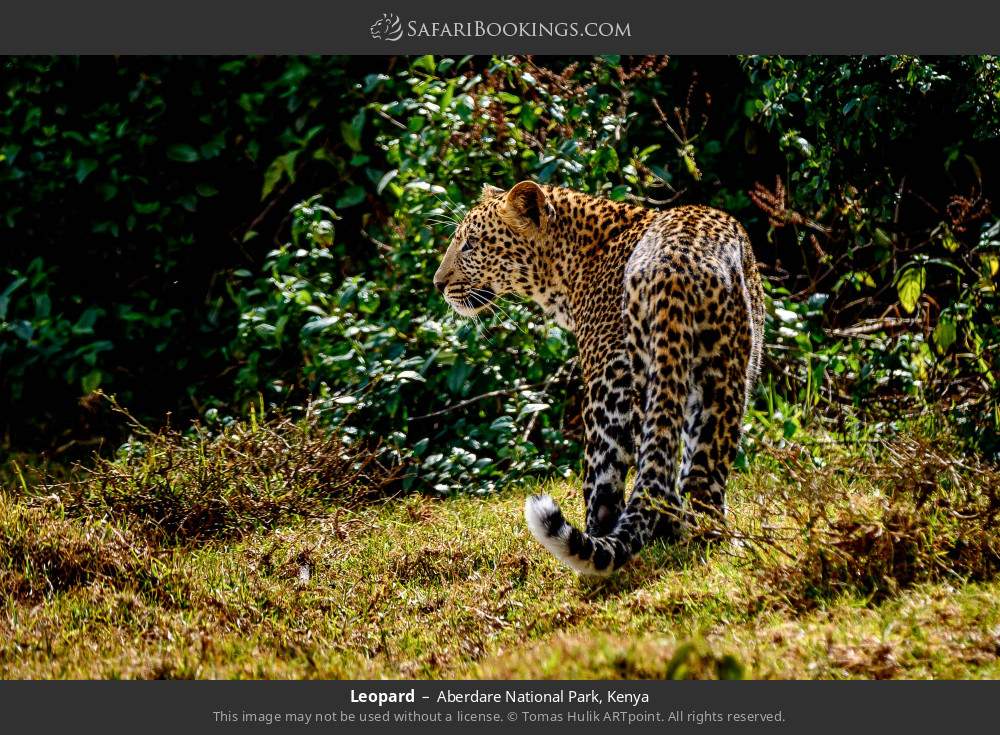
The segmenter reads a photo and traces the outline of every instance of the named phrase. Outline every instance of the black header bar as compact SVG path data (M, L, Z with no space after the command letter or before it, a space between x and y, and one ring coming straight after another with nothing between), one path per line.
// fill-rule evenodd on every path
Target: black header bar
M175 0L155 3L130 0L37 0L7 3L0 15L0 53L257 53L394 54L537 53L541 54L642 53L703 54L748 53L924 53L986 53L1000 51L1000 4L967 0L952 0L945 4L878 0L825 2L785 0L683 0L616 2L588 0L509 0L476 4L463 0L346 2L342 0Z

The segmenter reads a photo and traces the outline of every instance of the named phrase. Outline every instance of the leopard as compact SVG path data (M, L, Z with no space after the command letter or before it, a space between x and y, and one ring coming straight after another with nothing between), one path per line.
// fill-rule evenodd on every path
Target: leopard
M567 521L558 503L548 494L528 495L523 512L530 533L549 553L583 577L607 577L658 538L670 543L688 538L700 517L727 523L726 483L739 449L751 393L761 370L765 310L762 283L747 231L731 214L697 203L661 209L525 180L507 190L487 184L457 226L432 281L454 312L473 318L507 294L537 303L548 318L575 336L582 383L584 531ZM626 501L626 477L634 468L634 484Z

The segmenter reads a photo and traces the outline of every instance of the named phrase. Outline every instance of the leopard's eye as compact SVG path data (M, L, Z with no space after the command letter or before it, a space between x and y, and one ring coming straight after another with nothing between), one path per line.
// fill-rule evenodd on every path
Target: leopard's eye
M462 246L461 248L461 252L467 252L471 250L473 246L473 244L471 240L467 240Z

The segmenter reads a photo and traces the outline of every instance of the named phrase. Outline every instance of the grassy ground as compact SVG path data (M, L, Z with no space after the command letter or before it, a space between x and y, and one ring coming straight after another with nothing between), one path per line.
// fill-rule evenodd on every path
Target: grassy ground
M437 677L456 678L777 677L781 678L1000 677L1000 582L994 581L999 536L990 520L992 470L967 466L919 443L900 443L863 457L837 449L791 450L761 455L731 481L733 535L713 547L656 545L607 583L583 583L534 544L522 521L525 488L512 488L494 497L433 499L420 496L332 503L320 513L269 515L248 533L195 534L193 541L154 532L126 507L102 514L91 495L86 505L55 492L46 497L10 482L0 497L0 676L7 678L94 677ZM581 516L578 488L571 483L545 485L575 521Z

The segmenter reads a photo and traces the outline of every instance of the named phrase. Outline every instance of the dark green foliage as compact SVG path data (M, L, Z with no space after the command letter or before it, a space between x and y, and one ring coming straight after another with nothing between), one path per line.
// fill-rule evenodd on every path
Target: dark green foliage
M1000 410L995 346L1000 338L997 292L1000 243L994 215L1000 122L998 64L994 58L824 57L525 59L421 57L406 59L7 59L0 119L0 238L11 271L0 284L0 356L5 386L0 411L15 442L64 431L79 422L74 399L99 387L113 391L145 417L169 410L223 425L260 402L292 410L309 406L353 441L372 438L389 461L416 459L407 486L483 491L515 476L562 473L576 466L580 433L572 338L510 300L480 323L455 318L429 283L454 223L486 183L506 187L526 177L659 207L698 201L731 211L747 225L769 282L768 363L757 409L766 429L790 436L811 421L835 430L942 400L978 449L996 452ZM101 429L83 424L77 436Z
M783 250L787 284L800 294L828 292L823 325L856 335L840 342L837 351L862 357L861 365L844 371L856 401L867 401L900 392L953 403L958 422L974 425L978 446L991 453L1000 450L1000 397L995 346L1000 336L996 290L1000 260L998 224L990 209L998 197L997 166L1000 161L1000 61L991 57L754 58L744 60L752 88L745 104L746 115L776 137L789 172L774 190L758 185L754 201L768 214L775 244Z
M555 394L551 378L569 377L571 351L564 332L533 319L519 306L503 306L507 319L493 330L453 316L440 300L428 298L429 281L438 253L430 240L414 249L404 244L384 255L383 273L343 277L333 271L344 249L334 244L332 211L312 200L293 209L293 243L269 253L263 278L242 277L241 290L234 292L243 312L233 354L243 364L236 381L240 395L252 402L260 391L270 404L302 406L305 402L352 438L377 437L393 462L412 456L418 460L420 470L403 480L407 488L420 476L424 486L442 492L459 489L491 490L499 479L533 473L549 474L576 461L577 447L558 431L567 401L563 380ZM558 409L543 415L554 401Z
M348 188L358 174L351 162L356 153L343 139L339 119L362 103L351 77L372 62L339 58L58 58L4 58L0 80L0 247L6 269L0 280L0 358L4 375L0 404L3 427L22 443L37 437L45 444L76 423L75 398L99 387L115 391L143 414L192 409L188 396L228 390L226 345L233 332L237 315L221 283L229 270L258 263L290 206L300 197L327 187Z

